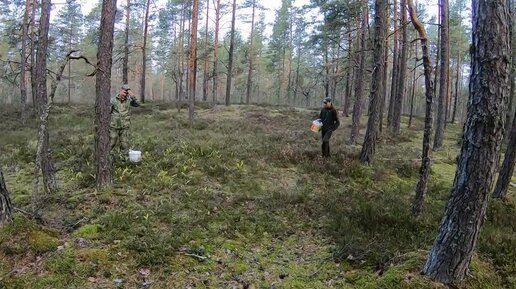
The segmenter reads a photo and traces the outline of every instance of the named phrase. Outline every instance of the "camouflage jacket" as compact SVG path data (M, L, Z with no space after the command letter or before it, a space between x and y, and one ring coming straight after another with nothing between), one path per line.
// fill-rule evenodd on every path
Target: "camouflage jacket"
M126 100L124 101L121 100L117 94L111 98L111 122L110 124L111 128L115 128L120 129L128 128L130 124L129 110L129 106L138 107L139 103L136 98L132 96L128 96Z

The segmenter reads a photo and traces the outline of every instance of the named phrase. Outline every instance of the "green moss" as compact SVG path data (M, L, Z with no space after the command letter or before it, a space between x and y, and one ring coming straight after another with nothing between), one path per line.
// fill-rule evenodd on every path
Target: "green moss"
M87 224L78 229L75 233L74 231L74 236L86 238L90 239L94 239L99 237L99 233L102 229L102 226L99 224Z
M58 245L58 239L55 237L53 237L42 231L32 231L29 236L29 241L28 241L30 249L40 254L43 253L56 250Z

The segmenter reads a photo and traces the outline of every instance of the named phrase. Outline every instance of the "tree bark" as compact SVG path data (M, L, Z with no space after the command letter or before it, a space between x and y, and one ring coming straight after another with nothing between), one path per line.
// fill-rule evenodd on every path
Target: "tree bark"
M207 0L206 3L206 12L205 43L205 53L204 58L203 79L203 101L205 102L207 101L208 93L208 83L209 79L208 70L209 48L209 29L208 31L209 23L209 0Z
M36 54L37 50L36 41L35 25L36 21L36 12L37 0L32 0L31 7L31 17L30 32L31 36L30 38L31 44L30 59L31 59L30 63L31 85L32 102L33 104L34 110L37 114L38 108L38 103L36 95L37 88L36 63Z
M95 142L96 178L96 183L97 187L102 188L111 186L112 182L110 151L110 109L111 74L112 60L113 39L116 7L116 0L103 0L102 9L102 14L100 28L100 36L97 55L98 63L96 78L96 93L95 110L96 114L95 123L96 127Z
M398 7L397 0L394 0L393 7L393 13L394 11L393 20L393 62L392 71L391 78L392 76L391 83L391 87L387 119L387 126L392 129L392 124L393 112L397 93L396 92L398 85L399 61L398 50L399 52L398 31Z
M229 55L228 70L227 77L226 90L225 105L228 106L230 105L231 95L232 69L233 67L234 49L234 39L235 29L236 7L236 0L233 0L232 11L232 20L231 24L230 41Z
M366 54L365 50L366 44L366 35L368 23L368 8L367 1L363 0L362 3L362 20L360 34L359 57L359 67L356 75L355 82L355 99L353 107L352 124L350 136L348 144L352 145L356 144L357 137L359 133L360 120L362 108L363 86L363 81L365 69Z
M375 0L375 34L373 46L373 71L370 98L369 111L369 115L366 133L364 140L360 157L360 162L364 164L370 164L374 157L378 133L379 120L379 116L381 101L385 88L382 80L385 67L384 58L384 51L386 47L385 39L388 22L387 12L388 10L388 0Z
M512 122L512 126L511 130L505 133L509 136L509 142L507 145L507 147L504 160L499 174L494 192L494 197L501 199L504 199L506 196L513 174L516 161L516 109L514 115Z
M142 103L146 102L145 101L146 79L147 58L146 49L148 33L148 23L150 4L150 0L147 0L145 11L144 24L143 44L142 47L142 70L140 82L140 98Z
M29 39L28 30L29 21L28 20L31 0L26 0L24 15L22 27L22 40L21 61L20 68L21 66L20 77L20 89L21 119L23 124L25 124L27 117L27 81L26 77L27 63L27 40Z
M250 97L252 85L252 81L253 59L253 48L254 28L255 14L256 4L256 0L254 0L252 5L252 12L251 27L250 40L249 57L248 62L249 66L247 82L246 89L246 104L249 105L250 103Z
M414 26L418 32L421 45L425 80L425 97L426 103L425 120L423 140L422 151L422 160L419 174L420 174L416 189L415 198L412 205L412 213L417 216L421 211L425 194L427 190L428 181L431 163L430 154L430 140L432 132L433 118L433 103L434 93L432 77L432 66L428 46L428 38L423 24L418 20L416 11L412 0L407 0L411 19Z
M36 96L38 115L41 121L46 106L47 100L47 58L48 40L49 24L51 4L51 0L43 0L42 3L37 54L35 71L36 81ZM55 177L55 171L54 166L51 160L49 149L49 137L48 130L46 130L41 144L42 150L40 163L43 175L44 187L46 193L53 193L57 191L57 185Z
M378 127L379 135L381 135L383 131L383 123L384 125L383 118L385 105L387 88L388 72L388 66L389 58L388 47L389 45L388 36L385 41L385 47L386 47L384 51L384 67L382 79L383 90L385 93L381 96L381 100L379 116L379 125Z
M212 72L213 78L212 95L214 104L217 103L218 99L217 93L218 79L218 57L219 41L219 37L220 15L220 0L216 0L216 7L214 8L215 12L215 28L214 45L213 74ZM214 4L215 4L215 0L214 0Z
M437 117L436 128L433 147L433 150L438 150L442 148L444 136L444 131L446 108L446 104L448 88L447 86L448 82L449 64L449 45L448 47L449 37L448 25L449 17L448 18L449 10L448 0L440 0L440 10L441 24L440 35L441 39L440 46L440 52L441 56L440 61L440 68L439 95Z
M1 165L0 164L0 227L2 226L1 225L10 222L12 219L12 213L13 209L9 192L6 185Z
M408 128L410 128L412 124L413 116L414 105L415 95L415 89L418 77L417 79L416 76L417 66L418 56L418 52L417 45L414 50L415 50L415 55L413 73L412 82L411 93L410 112L409 120L408 124Z
M403 97L404 99L405 88L407 61L407 49L408 47L406 23L407 22L406 11L406 0L400 0L401 27L401 52L399 56L399 70L397 80L398 80L395 98L393 106L392 125L393 131L396 135L400 133Z
M343 112L345 117L349 117L349 110L351 95L352 87L351 83L352 77L351 79L353 67L352 61L353 59L351 55L352 55L352 35L350 31L348 34L348 51L347 60L346 77L345 98L343 109Z
M458 100L460 96L460 87L462 82L461 79L461 62L460 51L457 55L457 66L456 77L455 90L455 94L453 110L451 122L452 124L455 123L456 119L457 108L458 104Z
M508 1L502 0L489 1L483 0L473 0L473 11L471 60L470 97L468 109L468 115L464 129L463 141L451 197L448 203L440 229L423 270L424 274L439 282L448 284L459 282L467 276L469 266L479 235L486 211L489 195L498 163L506 109L510 88L510 61L511 57L509 31L510 19Z
M194 109L196 90L196 82L197 60L197 30L198 26L199 0L193 0L192 16L191 29L190 46L189 69L189 80L188 78L189 86L188 92L189 100L189 121L190 127L193 127L194 121Z
M126 7L126 19L125 23L124 40L124 55L123 60L122 79L122 83L124 84L128 84L128 72L129 50L129 39L130 21L131 5L130 0L127 0Z

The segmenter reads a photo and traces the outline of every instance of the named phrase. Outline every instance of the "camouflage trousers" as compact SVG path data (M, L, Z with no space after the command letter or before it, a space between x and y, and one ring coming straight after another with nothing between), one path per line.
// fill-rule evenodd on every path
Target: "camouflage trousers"
M118 155L123 157L127 157L127 153L129 149L129 143L128 128L115 128L111 127L110 129L111 147L111 153L113 154L117 153Z

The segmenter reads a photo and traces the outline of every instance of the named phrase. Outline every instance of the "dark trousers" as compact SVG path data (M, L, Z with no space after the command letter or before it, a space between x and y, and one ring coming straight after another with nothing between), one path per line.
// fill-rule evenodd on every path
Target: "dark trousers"
M330 155L330 146L329 144L332 133L332 130L322 130L322 156L325 157L329 157Z

